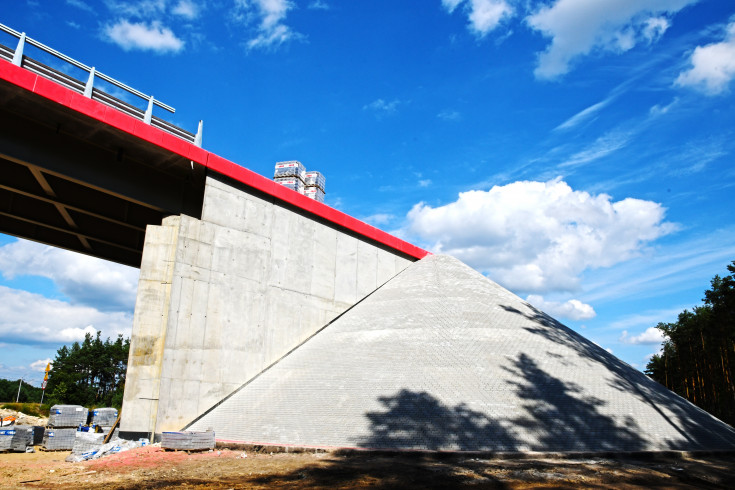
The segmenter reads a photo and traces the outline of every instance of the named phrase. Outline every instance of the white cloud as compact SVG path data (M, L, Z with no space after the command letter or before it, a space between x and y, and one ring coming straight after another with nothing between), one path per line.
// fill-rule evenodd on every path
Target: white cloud
M570 319L577 321L590 319L595 317L596 313L591 305L586 304L576 299L569 300L563 303L545 300L542 295L529 295L525 300L537 308L554 317Z
M653 17L645 20L642 32L643 36L650 42L655 42L661 37L670 26L670 23L668 19L664 17Z
M313 0L308 6L309 9L318 10L330 10L330 6L325 1L321 0Z
M381 98L363 106L363 110L371 110L377 113L387 114L391 114L395 113L400 102L399 100L394 100L390 102L387 102Z
M158 53L177 52L184 48L184 42L178 38L169 28L162 26L160 22L154 21L148 24L143 22L137 23L132 23L127 20L119 20L116 24L104 26L103 32L109 41L113 42L127 51L134 49L145 50L150 50Z
M535 71L537 78L552 79L567 73L573 61L594 51L625 52L640 42L649 43L658 39L669 26L669 16L673 15L686 6L697 2L698 0L557 0L550 5L543 5L535 12L527 17L526 21L529 26L552 40L545 52L539 54L537 67Z
M19 240L0 247L0 274L9 279L27 275L44 277L53 280L63 294L71 299L72 303L93 305L104 310L121 310L132 311L135 301L139 273L137 269L25 240Z
M631 198L614 202L607 194L592 195L583 191L576 191L563 181L557 179L547 182L522 181L494 187L488 191L471 191L460 193L457 201L441 206L433 207L422 202L414 206L407 216L406 234L421 238L434 252L452 254L510 289L529 292L570 291L578 287L581 273L587 269L608 267L640 255L650 242L675 230L676 225L664 221L665 209L658 203Z
M187 19L192 20L198 17L199 13L199 6L194 2L190 0L181 0L173 7L172 12L176 15L178 15Z
M558 166L561 168L572 168L587 164L607 156L618 150L625 148L633 135L633 131L627 131L613 130L599 137L586 148L574 154Z
M675 85L691 87L708 95L717 95L727 91L730 83L735 76L735 21L728 26L725 38L722 42L709 44L705 46L699 46L695 49L690 58L691 68L681 73L675 81Z
M432 183L433 182L429 179L422 179L418 181L418 182L419 187L426 188L424 187L429 187Z
M300 36L283 23L289 11L294 8L294 4L288 0L235 0L235 9L234 16L235 20L248 24L257 23L256 35L247 42L248 49L255 49L276 47Z
M101 330L103 338L110 337L114 338L120 333L126 336L130 335L132 323L132 314L121 312L103 312L93 307L70 304L62 301L45 298L41 295L0 286L0 337L9 343L29 345L55 345L83 340L86 333L96 334L96 330Z
M30 364L30 366L31 370L41 372L45 372L46 366L53 360L50 358L46 358L46 359L34 361L34 362ZM95 334L96 336L96 331Z
M634 336L628 336L627 330L623 331L619 341L626 344L637 345L646 344L644 345L655 344L659 344L663 342L664 338L661 332L656 327L649 327L641 334Z
M436 116L440 119L447 121L454 122L462 120L461 114L457 111L449 110L443 110Z
M470 30L480 37L483 37L496 28L505 19L509 18L514 14L514 10L508 1L504 0L442 0L442 3L447 11L451 14L459 5L464 3L464 9L467 13L468 17Z
M577 126L593 117L612 101L612 96L600 102L594 104L588 107L571 117L555 128L555 130L567 130Z

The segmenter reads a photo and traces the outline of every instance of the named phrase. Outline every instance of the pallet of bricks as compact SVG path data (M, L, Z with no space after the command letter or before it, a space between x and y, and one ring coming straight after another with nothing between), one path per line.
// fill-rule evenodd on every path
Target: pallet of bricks
M303 164L295 160L290 161L276 162L274 176L274 181L290 189L320 202L324 202L325 192L325 177L320 171L307 171Z
M0 452L29 452L33 452L33 446L40 444L43 438L44 428L40 426L27 426L20 425L16 426L10 426L0 429Z
M71 450L74 445L78 428L87 425L88 413L88 409L78 405L53 405L50 410L48 423L43 440L43 446L46 451Z
M118 413L116 408L101 408L95 409L90 413L87 408L77 405L54 405L50 410L49 422L43 437L43 446L47 451L70 450L76 455L95 450L101 445L117 419Z
M210 450L215 447L215 432L210 430L202 432L196 431L163 432L161 436L161 447L165 450L200 451Z
M324 202L325 194L325 176L318 171L307 171L305 175L305 186L304 195L320 202Z
M285 161L276 163L274 174L274 181L279 184L301 194L304 194L304 183L306 170L301 162L293 160L295 161Z

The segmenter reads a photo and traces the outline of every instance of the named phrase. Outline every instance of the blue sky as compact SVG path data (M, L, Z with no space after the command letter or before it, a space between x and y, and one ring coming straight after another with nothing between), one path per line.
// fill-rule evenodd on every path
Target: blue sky
M700 302L711 278L735 258L735 96L735 3L723 0L65 0L50 2L19 0L3 13L0 22L178 109L175 114L156 113L192 131L204 120L204 148L269 177L276 161L296 159L326 175L328 204L433 251L452 254L640 369L661 344L653 326ZM39 385L45 363L63 343L82 338L85 331L103 330L103 337L130 333L138 271L0 235L0 376L16 379L22 375ZM9 35L0 41L15 47Z

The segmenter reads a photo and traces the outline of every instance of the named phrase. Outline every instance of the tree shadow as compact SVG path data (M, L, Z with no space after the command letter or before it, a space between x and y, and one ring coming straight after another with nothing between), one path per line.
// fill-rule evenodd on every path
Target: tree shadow
M607 402L592 396L582 396L583 389L574 383L563 382L539 368L538 364L526 354L521 354L511 367L504 369L520 380L511 382L516 388L517 396L525 401L523 405L524 413L511 420L511 424L517 431L525 433L528 443L524 450L541 451L581 451L585 452L624 451L637 451L644 449L645 441L638 435L639 427L631 416L626 417L622 426L609 416L603 414L598 410Z
M501 451L512 451L516 449L516 441L502 425L485 414L471 409L464 402L454 406L446 406L433 396L425 392L415 392L404 389L395 395L378 398L386 411L369 412L365 415L370 422L371 434L358 442L359 447L375 449L413 449L437 451L463 450L484 451L490 450Z
M611 451L635 451L643 448L645 442L637 435L638 425L629 417L622 426L599 410L605 402L596 398L583 396L581 388L553 377L527 355L522 354L505 370L513 376L508 384L521 402L517 407L517 414L501 419L471 408L468 404L446 405L430 393L403 389L391 396L380 397L381 409L365 413L371 433L357 441L358 447L375 451L371 456L335 457L325 465L316 465L292 474L275 475L278 481L297 481L307 479L310 486L349 486L370 481L381 486L441 487L471 483L504 489L503 479L496 478L485 461L471 457L488 458L493 453L538 451L544 452Z
M735 430L666 388L639 371L541 311L527 304L531 313L525 313L511 306L501 305L506 311L521 315L532 321L535 325L523 327L525 330L571 349L584 359L602 364L612 375L608 381L609 386L620 392L625 392L634 396L648 405L681 436L677 440L666 440L667 449L678 450L732 450L735 446Z

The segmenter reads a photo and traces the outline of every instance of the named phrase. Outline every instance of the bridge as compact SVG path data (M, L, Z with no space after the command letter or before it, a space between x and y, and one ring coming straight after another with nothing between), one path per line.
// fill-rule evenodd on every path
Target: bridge
M430 256L423 250L201 148L202 124L194 135L152 115L153 108L174 109L10 29L0 26L18 38L17 48L0 47L0 231L140 268L120 431L125 438L158 437L162 431L214 428L219 441L293 446L470 451L603 451L730 450L735 447L735 431L457 260L447 256ZM87 81L75 79L23 54L27 43L87 72ZM95 86L98 77L144 100L145 110L108 95Z

